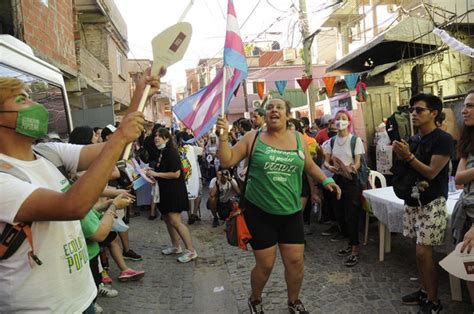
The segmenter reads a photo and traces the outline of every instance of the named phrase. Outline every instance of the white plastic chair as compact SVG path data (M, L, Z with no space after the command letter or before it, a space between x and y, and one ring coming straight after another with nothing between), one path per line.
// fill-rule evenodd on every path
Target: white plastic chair
M376 171L370 170L368 181L369 183L369 187L373 189L376 188L376 180L377 178L380 182L380 187L383 187L382 188L387 186L386 179L382 173ZM365 227L364 238L364 245L367 245L368 238L369 222L370 214L372 213L367 212L366 215Z

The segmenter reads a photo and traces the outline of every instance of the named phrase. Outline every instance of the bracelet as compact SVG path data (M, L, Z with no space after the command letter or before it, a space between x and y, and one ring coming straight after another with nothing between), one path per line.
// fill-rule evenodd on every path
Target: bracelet
M412 155L410 157L405 159L405 160L407 163L411 163L415 158L414 154L410 154Z
M330 184L335 183L334 179L331 177L327 177L322 183L323 187L325 187Z

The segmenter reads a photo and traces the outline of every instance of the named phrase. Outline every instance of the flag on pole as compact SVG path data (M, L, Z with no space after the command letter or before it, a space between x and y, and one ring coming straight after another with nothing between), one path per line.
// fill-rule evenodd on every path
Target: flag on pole
M228 0L227 28L224 49L224 64L223 68L219 70L213 81L207 86L198 91L194 94L177 103L172 110L181 121L189 128L193 130L196 139L200 137L210 130L215 123L220 113L222 98L222 92L225 85L225 102L224 107L226 112L234 92L238 87L241 81L247 77L248 68L235 10L232 0ZM226 72L224 77L224 70Z

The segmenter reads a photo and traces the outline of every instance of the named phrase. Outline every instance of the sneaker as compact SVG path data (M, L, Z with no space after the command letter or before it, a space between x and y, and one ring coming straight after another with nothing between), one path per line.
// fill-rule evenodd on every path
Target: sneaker
M262 302L262 300L251 301L250 297L248 300L248 304L250 311L251 314L263 314L264 312Z
M298 314L296 313L303 314L309 314L309 311L307 310L306 309L300 300L297 300L293 303L288 303L288 308L290 313L293 314Z
M188 225L191 225L195 223L196 221L195 217L193 216L195 215L190 215L188 219Z
M118 296L118 291L109 287L106 286L102 283L101 283L98 288L98 296L103 297L114 297Z
M347 236L346 236L341 233L338 233L329 240L332 242L336 242L347 239Z
M213 220L212 227L215 228L219 226L219 222L218 218L213 218Z
M198 256L196 251L195 250L193 251L185 250L185 252L181 256L177 258L177 261L181 263L187 263L197 258Z
M137 254L133 250L129 249L128 251L124 252L123 253L124 260L125 259L137 261L141 261L142 260L142 256Z
M112 279L109 275L107 270L103 270L101 274L102 278L102 283L106 284L110 284L112 283Z
M118 278L118 280L122 282L131 281L136 281L144 277L145 272L143 271L136 271L132 269L129 268L128 270L121 272Z
M406 305L422 305L424 300L426 300L427 296L427 293L420 288L420 289L415 292L412 293L404 296L402 298L402 303Z
M182 248L179 246L178 248L174 247L168 247L162 250L162 254L164 255L181 254L182 252Z
M339 250L337 253L338 256L343 257L344 257L352 253L352 246L348 245L348 246L344 248Z
M103 309L99 304L95 303L94 304L94 308L96 313L102 313L104 310Z
M354 266L359 263L360 258L358 254L357 255L353 255L351 254L344 263L345 266L350 267Z
M420 314L429 314L440 313L443 308L441 304L440 300L438 300L438 304L436 304L426 299L425 299L418 312Z
M328 228L320 234L323 236L332 236L336 235L339 231L339 227L338 229L337 225L332 225L332 226Z

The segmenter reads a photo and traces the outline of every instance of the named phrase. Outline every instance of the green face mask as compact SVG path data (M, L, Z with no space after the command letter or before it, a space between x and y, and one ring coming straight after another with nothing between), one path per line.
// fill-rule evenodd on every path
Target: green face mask
M0 111L0 113L11 112L17 112L18 114L16 121L16 126L15 131L20 134L26 135L26 136L34 138L38 138L42 137L46 135L48 131L48 122L49 114L47 110L43 105L37 103L33 105L28 107L22 108L17 111ZM3 126L9 128L11 127Z

